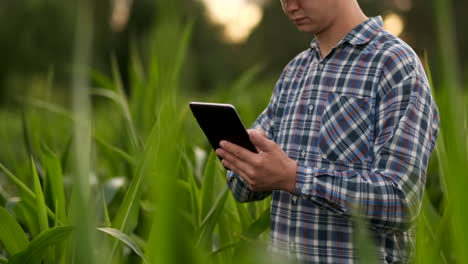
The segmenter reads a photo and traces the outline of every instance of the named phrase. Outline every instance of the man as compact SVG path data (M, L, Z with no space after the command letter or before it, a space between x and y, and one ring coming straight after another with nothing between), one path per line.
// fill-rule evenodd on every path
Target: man
M357 218L367 220L379 260L383 263L404 263L410 261L414 244L414 225L422 200L428 160L436 141L439 124L438 110L431 96L428 80L417 56L409 46L383 29L380 17L367 19L355 0L282 0L283 11L300 31L315 35L310 48L296 56L285 68L276 86L269 105L259 117L249 132L252 141L260 152L256 154L224 140L216 153L223 159L222 164L231 170L228 174L228 184L237 200L242 202L260 200L271 194L271 249L285 253L301 262L318 263L351 263L355 261L357 249L354 244L356 229L354 223Z

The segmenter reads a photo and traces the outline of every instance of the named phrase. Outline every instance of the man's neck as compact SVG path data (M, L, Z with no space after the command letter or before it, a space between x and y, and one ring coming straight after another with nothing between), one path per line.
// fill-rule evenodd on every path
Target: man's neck
M329 26L320 32L315 35L319 43L320 51L323 59L325 58L338 43L342 39L357 26L362 23L368 19L362 11L356 1L348 1L349 5L345 7L340 8L339 13Z

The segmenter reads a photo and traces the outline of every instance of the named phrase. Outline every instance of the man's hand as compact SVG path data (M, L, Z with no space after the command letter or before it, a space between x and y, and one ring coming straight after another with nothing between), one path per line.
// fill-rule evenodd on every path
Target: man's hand
M251 190L256 191L261 191L284 190L294 193L296 181L296 173L297 163L288 157L286 153L274 142L268 139L263 131L259 130L249 130L249 135L252 142L257 148L259 153L253 153L246 149L226 141L220 141L220 148L215 151L222 159L223 165L239 175L248 183Z

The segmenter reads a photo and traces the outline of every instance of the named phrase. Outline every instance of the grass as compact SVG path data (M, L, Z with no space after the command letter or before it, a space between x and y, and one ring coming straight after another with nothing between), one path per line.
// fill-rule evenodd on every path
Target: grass
M54 103L47 99L23 98L27 107L18 112L0 112L0 122L9 126L0 135L10 139L0 157L0 263L106 263L273 263L272 259L263 254L268 238L269 220L269 200L246 204L238 204L226 187L224 170L210 148L187 109L188 100L179 89L182 69L188 50L193 23L188 22L177 13L180 3L176 1L158 2L160 13L153 33L151 58L146 64L142 62L135 45L132 49L130 69L130 94L125 94L117 64L113 59L113 76L105 76L87 69L92 30L90 18L85 15L91 10L88 1L82 1L76 34L72 108ZM456 67L453 53L444 62L443 87L437 89L435 96L441 112L442 127L435 153L431 159L427 187L418 226L415 263L468 263L468 253L464 250L468 244L468 214L464 208L468 198L464 190L468 180L466 176L468 141L466 97L452 73ZM251 123L269 98L272 84L254 82L262 66L258 65L250 69L232 86L210 96L207 100L234 103L247 123ZM445 1L435 1L440 32L450 32L450 11ZM361 226L358 237L359 248L372 250L366 243L366 226ZM252 85L264 91L261 96L242 97ZM361 254L364 263L372 263L373 254ZM95 87L90 87L88 76L92 76ZM53 87L53 79L49 78L47 90ZM451 37L441 34L441 41ZM263 103L252 103L260 97Z

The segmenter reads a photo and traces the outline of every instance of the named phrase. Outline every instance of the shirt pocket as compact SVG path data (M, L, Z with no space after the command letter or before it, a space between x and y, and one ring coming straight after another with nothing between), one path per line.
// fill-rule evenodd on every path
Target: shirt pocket
M370 124L371 106L369 98L362 98L334 93L331 93L329 97L322 115L318 141L319 150L324 159L336 162L351 163L363 162L368 155L370 143Z

